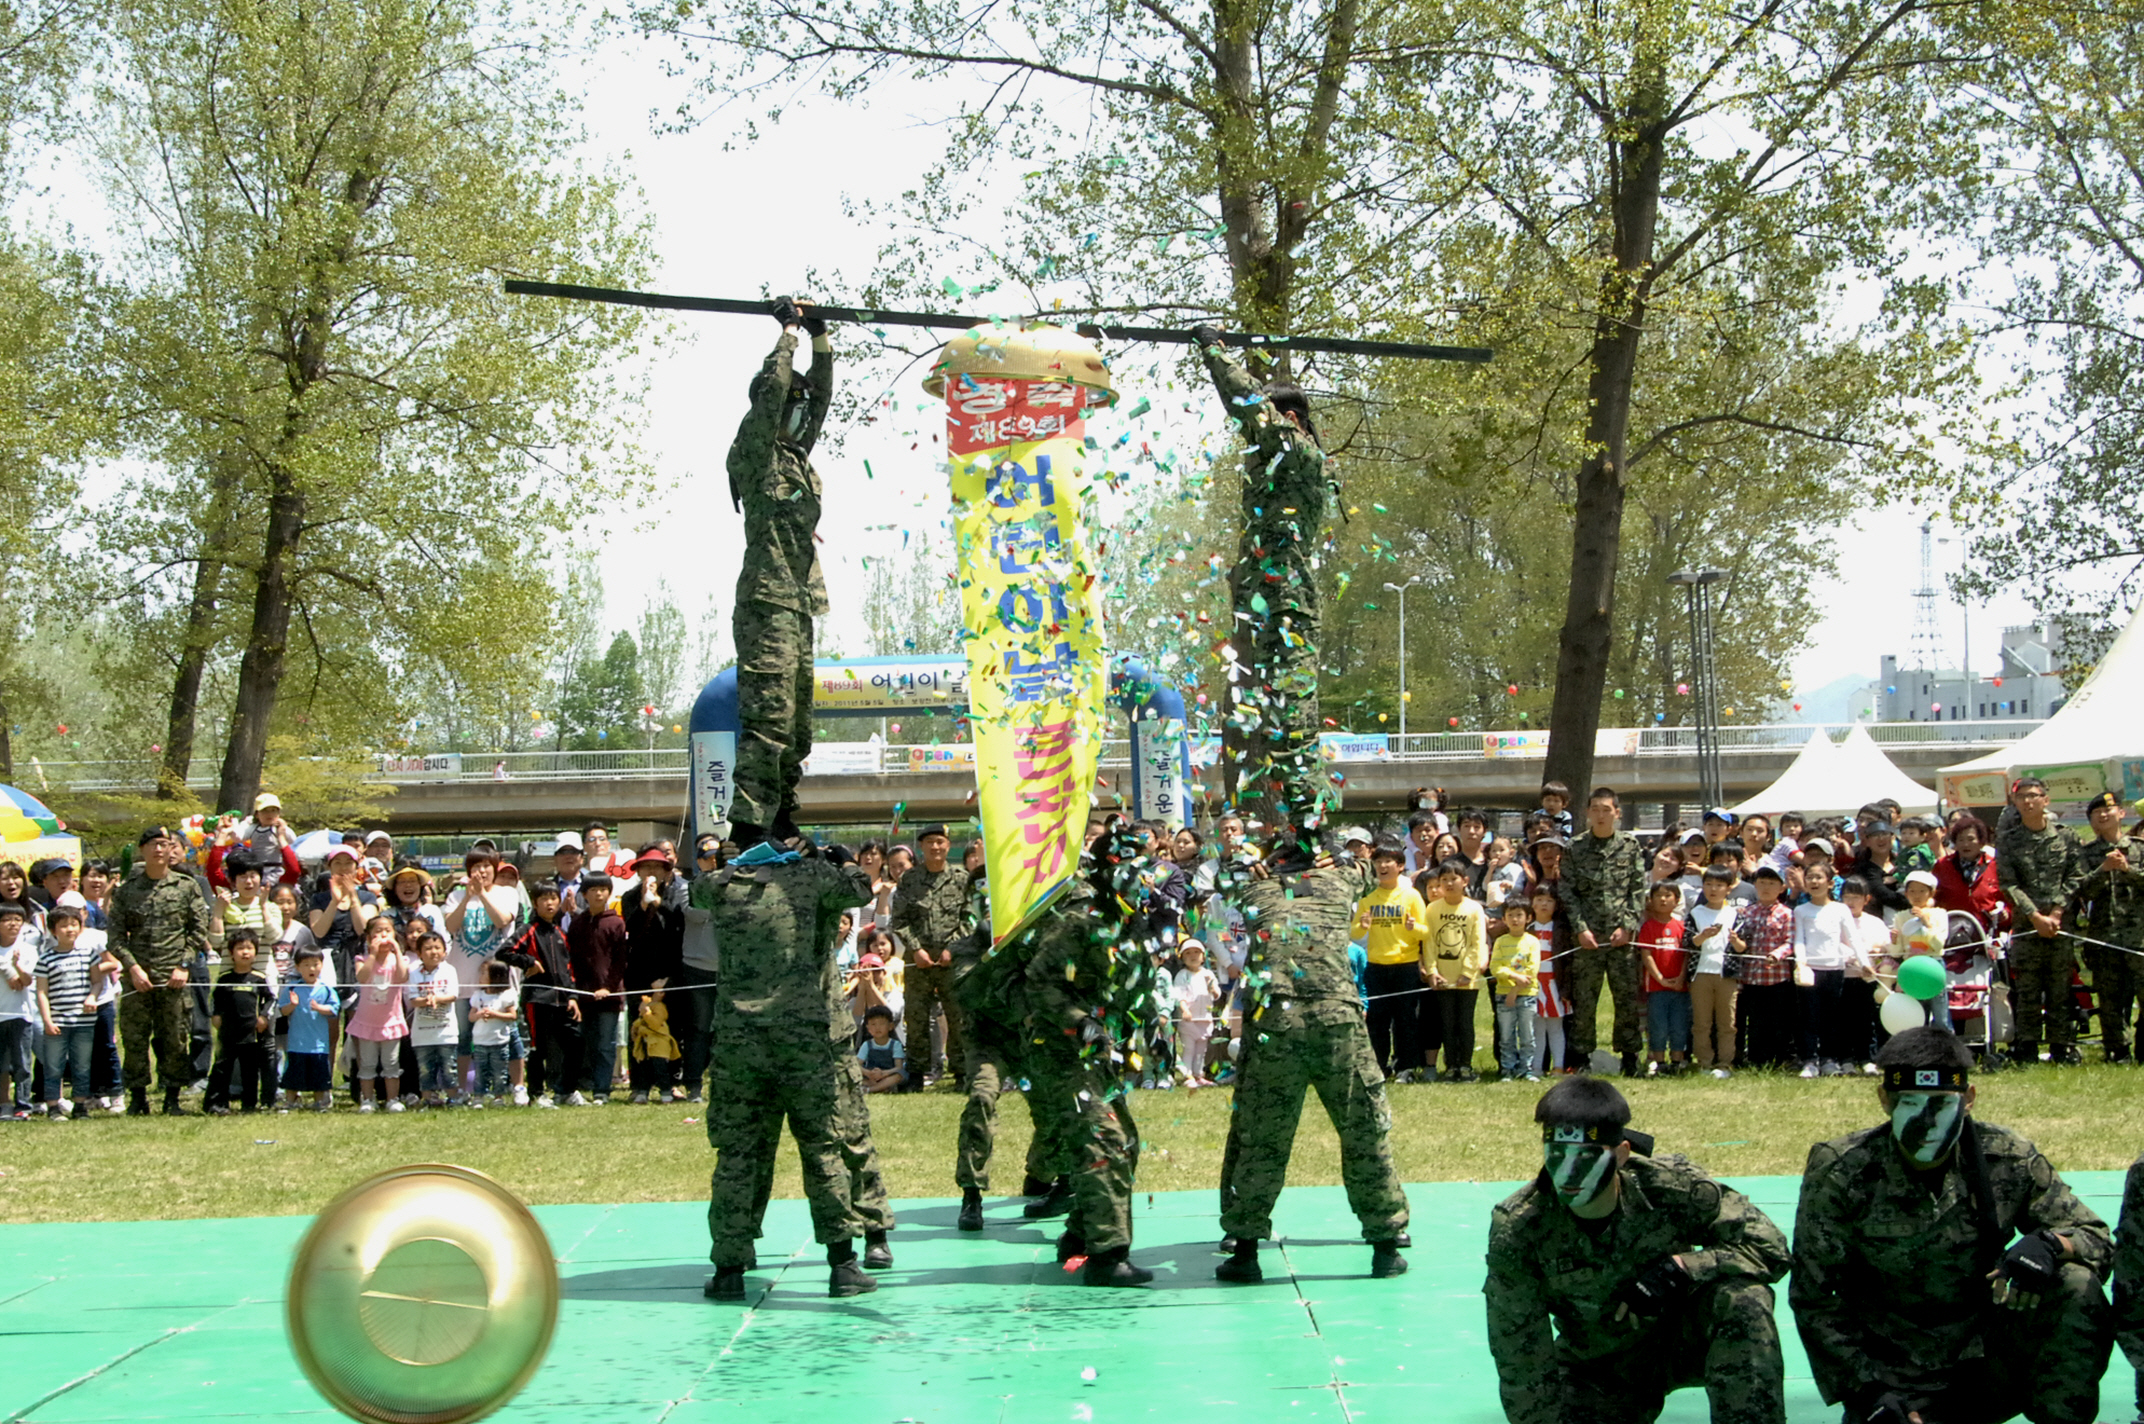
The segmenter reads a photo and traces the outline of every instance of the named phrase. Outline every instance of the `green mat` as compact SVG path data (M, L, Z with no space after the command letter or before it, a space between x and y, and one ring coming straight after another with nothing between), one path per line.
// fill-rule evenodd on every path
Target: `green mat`
M1225 1287L1214 1281L1215 1202L1209 1191L1140 1199L1134 1259L1159 1273L1145 1291L1089 1291L1053 1263L1054 1226L1022 1223L1017 1201L993 1201L982 1237L957 1234L952 1200L903 1203L895 1262L876 1294L840 1303L825 1298L826 1269L800 1201L774 1203L748 1308L703 1301L705 1214L699 1203L538 1208L564 1277L566 1299L548 1360L528 1388L496 1418L517 1421L769 1421L773 1424L949 1424L1167 1419L1183 1424L1223 1409L1230 1420L1491 1423L1500 1420L1479 1292L1486 1214L1510 1184L1414 1185L1412 1272L1396 1282L1367 1280L1368 1255L1338 1188L1293 1188L1282 1197L1263 1287ZM72 1421L335 1416L300 1376L283 1335L283 1279L305 1218L11 1226L0 1238L0 1409L7 1420ZM1781 1296L1790 1420L1832 1422L1811 1382ZM1791 1223L1797 1180L1763 1177L1736 1182L1785 1225ZM2095 1171L2069 1179L2110 1221L2118 1205L2121 1173ZM2104 1417L2130 1418L2132 1376L2118 1355L2104 1385ZM1695 1424L1709 1416L1701 1391L1673 1396L1664 1419Z

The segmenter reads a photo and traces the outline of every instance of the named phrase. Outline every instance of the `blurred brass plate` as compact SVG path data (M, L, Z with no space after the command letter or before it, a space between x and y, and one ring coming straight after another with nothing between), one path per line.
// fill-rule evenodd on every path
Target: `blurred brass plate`
M548 1241L529 1209L492 1178L457 1166L426 1164L392 1169L351 1187L323 1210L298 1246L289 1280L286 1307L293 1351L309 1380L342 1413L371 1424L459 1424L486 1416L515 1396L540 1366L554 1330L560 1284Z

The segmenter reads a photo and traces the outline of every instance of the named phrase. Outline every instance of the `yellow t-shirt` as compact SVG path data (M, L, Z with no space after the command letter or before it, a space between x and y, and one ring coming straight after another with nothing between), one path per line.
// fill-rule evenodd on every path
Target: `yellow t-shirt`
M1491 952L1490 967L1496 993L1538 994L1541 942L1531 933L1512 934L1507 932L1499 936Z
M1413 964L1421 958L1425 907L1419 894L1403 880L1392 889L1375 888L1358 900L1355 929L1364 939L1368 963L1381 965Z
M1488 949L1485 912L1479 902L1464 898L1457 906L1448 905L1441 895L1427 903L1424 940L1426 963L1445 980L1445 987L1459 989L1474 988L1487 965Z

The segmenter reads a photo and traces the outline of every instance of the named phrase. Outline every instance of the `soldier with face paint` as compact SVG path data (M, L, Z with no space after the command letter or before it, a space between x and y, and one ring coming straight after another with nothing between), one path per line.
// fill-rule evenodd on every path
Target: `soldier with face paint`
M1760 1209L1680 1156L1651 1157L1649 1138L1628 1130L1629 1105L1612 1083L1588 1076L1563 1079L1540 1098L1534 1115L1543 1128L1544 1164L1537 1179L1494 1209L1487 1253L1487 1336L1497 1365L1503 1409L1511 1424L1622 1423L1657 1419L1671 1390L1705 1387L1715 1424L1780 1424L1784 1417L1783 1374L1771 1287L1789 1268L1787 1240Z
M1989 1424L2023 1413L2038 1424L2086 1424L2094 1418L2112 1339L2112 1319L2102 1284L2113 1254L2107 1230L2027 1139L1972 1118L1971 1051L1948 1030L1926 1026L1894 1036L1879 1055L1880 1099L1889 1122L1812 1148L1802 1185L1789 1298L1819 1391L1827 1402L1845 1404L1847 1418L1889 1424Z

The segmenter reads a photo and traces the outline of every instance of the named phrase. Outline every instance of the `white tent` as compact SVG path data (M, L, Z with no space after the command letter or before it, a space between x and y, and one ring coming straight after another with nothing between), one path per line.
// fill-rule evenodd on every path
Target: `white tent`
M1738 818L1753 813L1777 814L1788 810L1816 814L1815 799L1828 796L1833 780L1829 773L1838 752L1822 728L1813 732L1810 739L1782 775L1763 791L1731 809Z
M1833 767L1842 796L1841 806L1847 810L1885 799L1897 801L1905 814L1933 813L1937 806L1936 791L1917 782L1897 767L1876 743L1864 725L1855 724L1837 750Z
M1824 730L1817 730L1791 765L1771 786L1732 809L1737 816L1760 812L1775 815L1793 810L1812 817L1850 814L1870 801L1896 799L1908 813L1934 810L1936 793L1912 780L1889 760L1862 726L1855 725L1842 744L1834 745Z
M325 828L300 837L294 843L293 848L302 864L313 865L323 861L334 846L341 843L342 833Z
M2006 800L2009 781L2029 773L2047 780L2051 801L2081 802L2110 789L2129 801L2144 795L2144 724L2140 724L2137 709L2144 704L2144 609L2140 609L2102 658L2088 679L2051 718L2013 745L1964 763L1944 768L1939 779L1945 800L1953 805L2000 805Z

